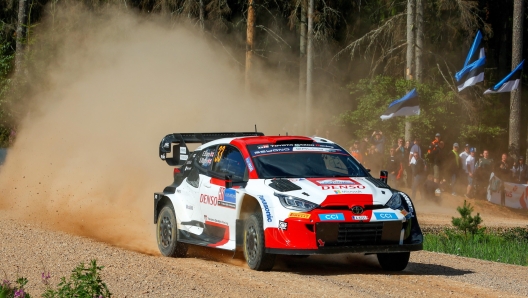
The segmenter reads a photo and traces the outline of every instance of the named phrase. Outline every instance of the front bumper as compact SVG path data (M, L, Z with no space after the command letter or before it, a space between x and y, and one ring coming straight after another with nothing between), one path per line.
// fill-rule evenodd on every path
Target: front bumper
M422 249L423 236L415 214L410 220L398 214L398 218L392 217L392 220L381 220L371 212L366 212L367 221L354 220L351 211L330 211L339 214L336 220L321 221L319 214L327 215L329 211L323 211L316 210L311 212L310 217L302 218L289 217L280 225L282 228L269 227L265 229L266 252L276 254L305 255L314 254L351 253L372 253L416 251ZM380 211L388 215L389 211Z

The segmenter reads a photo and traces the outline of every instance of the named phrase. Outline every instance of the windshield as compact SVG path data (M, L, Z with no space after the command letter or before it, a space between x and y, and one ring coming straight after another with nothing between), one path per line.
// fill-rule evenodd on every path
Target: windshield
M362 166L342 148L334 144L326 144L315 143L311 144L290 144L268 145L252 145L247 147L253 159L259 177L263 179L280 178L300 178L333 177L364 177L368 175Z

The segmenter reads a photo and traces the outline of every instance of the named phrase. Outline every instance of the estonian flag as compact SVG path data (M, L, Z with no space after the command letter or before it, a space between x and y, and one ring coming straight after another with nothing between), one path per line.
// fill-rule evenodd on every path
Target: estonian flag
M484 94L497 93L506 92L510 92L518 88L519 84L520 84L521 74L524 62L524 59L515 69L502 80L494 86L491 88L485 91Z
M470 62L475 55L482 39L482 35L480 31L478 31L474 41L464 64L464 68L455 74L456 81L461 83L458 87L459 92L468 87L476 84L484 80L484 73L485 55L483 47L480 50L479 56L477 60L471 63Z
M419 115L420 113L418 93L417 94L416 89L410 90L410 92L400 99L393 101L389 106L389 108L379 117L383 120L389 119L393 117L400 116L404 116Z

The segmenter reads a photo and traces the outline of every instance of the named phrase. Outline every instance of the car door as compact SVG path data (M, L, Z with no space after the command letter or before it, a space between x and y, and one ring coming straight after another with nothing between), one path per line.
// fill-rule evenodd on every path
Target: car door
M202 185L204 181L208 180L207 172L210 170L217 146L211 146L213 147L206 148L200 152L197 152L193 159L190 171L181 187L182 196L185 201L187 220L185 221L182 220L182 224L186 230L196 235L202 235L204 232L205 222L202 210L200 186Z
M219 241L210 245L226 249L235 249L236 227L236 205L240 200L243 193L237 190L247 179L247 171L245 163L241 153L236 147L226 144L218 146L213 162L209 180L204 180L200 187L201 196L201 200L206 202L201 204L203 213L206 220L206 227L210 227L211 236L218 237ZM226 176L229 175L234 186L230 188L226 188Z

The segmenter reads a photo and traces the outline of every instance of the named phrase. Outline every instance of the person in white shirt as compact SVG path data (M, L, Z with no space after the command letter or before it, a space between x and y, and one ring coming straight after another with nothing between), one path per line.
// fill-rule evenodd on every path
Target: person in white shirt
M464 172L468 173L467 168L466 162L466 158L470 155L470 148L469 144L466 144L463 152L459 155L462 166L462 170L464 170Z
M465 195L466 199L471 197L471 193L474 181L474 177L473 176L475 172L475 166L476 162L475 157L475 148L472 148L468 151L470 151L470 155L468 156L463 164L465 164L467 175L468 173L468 183L467 190Z

